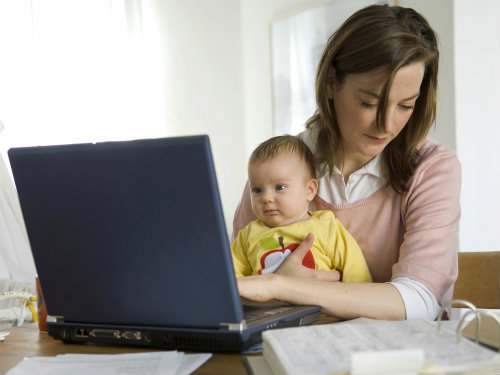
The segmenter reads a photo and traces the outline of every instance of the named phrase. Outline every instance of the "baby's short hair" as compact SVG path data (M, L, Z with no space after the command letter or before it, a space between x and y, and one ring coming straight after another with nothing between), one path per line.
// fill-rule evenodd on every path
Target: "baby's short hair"
M310 178L315 178L316 175L315 162L314 156L309 148L302 139L291 135L282 135L273 137L261 143L252 153L249 160L249 165L254 164L272 159L276 157L281 153L287 151L295 154L305 161L309 171Z

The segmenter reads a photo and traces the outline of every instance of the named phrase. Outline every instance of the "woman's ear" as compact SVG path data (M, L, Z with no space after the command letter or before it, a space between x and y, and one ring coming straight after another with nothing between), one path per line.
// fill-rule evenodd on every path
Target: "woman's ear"
M332 66L331 66L328 71L327 76L327 92L326 92L328 100L329 99L333 99L334 92L335 74L335 68Z
M309 180L307 186L307 198L308 202L311 202L314 198L318 190L318 184L317 180L312 178L312 179Z

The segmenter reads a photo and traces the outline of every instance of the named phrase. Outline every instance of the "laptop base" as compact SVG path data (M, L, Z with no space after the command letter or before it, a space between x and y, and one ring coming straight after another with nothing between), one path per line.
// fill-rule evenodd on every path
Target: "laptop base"
M48 334L54 338L69 343L91 343L148 347L158 348L168 350L180 350L214 352L228 352L239 353L262 341L261 336L262 330L258 327L247 329L243 332L239 331L206 329L197 328L192 330L160 327L138 326L122 326L112 325L47 322ZM311 324L319 318L320 312L311 315L286 321L280 321L268 329L294 327Z

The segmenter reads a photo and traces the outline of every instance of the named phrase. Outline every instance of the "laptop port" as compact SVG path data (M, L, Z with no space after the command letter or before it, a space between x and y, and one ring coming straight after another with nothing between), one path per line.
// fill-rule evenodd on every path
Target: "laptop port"
M106 329L91 329L89 335L96 338L118 338L120 337L120 333L118 330Z
M75 337L86 338L84 337L89 337L89 330L85 329L76 329L75 333Z
M141 340L142 336L140 331L124 331L123 333L122 331L121 337L126 339L133 340Z

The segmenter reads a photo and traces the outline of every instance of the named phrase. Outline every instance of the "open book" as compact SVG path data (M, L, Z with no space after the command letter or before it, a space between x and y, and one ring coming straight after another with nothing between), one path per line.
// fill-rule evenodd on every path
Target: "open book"
M401 372L405 371L420 374L451 373L500 374L500 354L463 337L445 324L438 328L437 322L425 320L393 321L383 321L360 318L349 321L334 324L272 330L263 332L263 358L273 374L340 374L352 372L352 358L356 357L357 367L364 367L362 361L373 360L373 356L351 355L354 353L358 354L380 352L379 358L390 358L390 366ZM262 360L254 356L249 362ZM377 363L383 370L385 364ZM384 375L391 372L380 370ZM374 367L370 373L377 373ZM383 355L391 352L390 356ZM421 352L420 356L414 354Z

